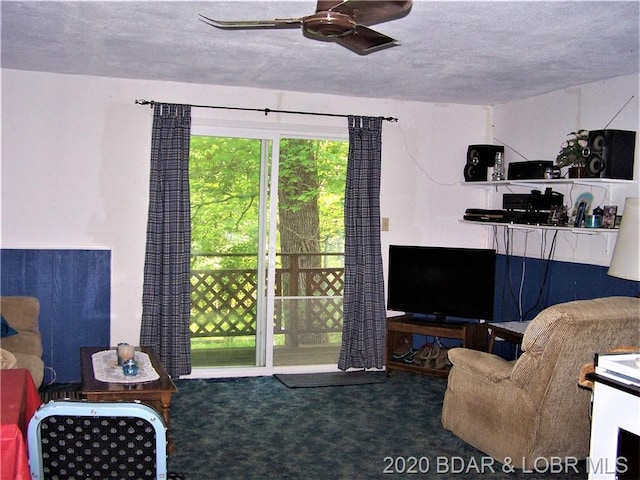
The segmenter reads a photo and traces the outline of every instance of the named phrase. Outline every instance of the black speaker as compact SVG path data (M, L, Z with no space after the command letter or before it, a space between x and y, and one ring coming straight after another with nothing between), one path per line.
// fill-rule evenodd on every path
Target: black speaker
M486 145L469 145L468 147L466 164L464 170L464 175L465 181L487 181L488 177L488 168L494 166L495 162L495 157L497 152L504 152L504 146Z
M632 131L614 130L594 130L589 132L588 141L588 154L585 162L587 173L590 177L597 177L613 179L633 180L636 132Z

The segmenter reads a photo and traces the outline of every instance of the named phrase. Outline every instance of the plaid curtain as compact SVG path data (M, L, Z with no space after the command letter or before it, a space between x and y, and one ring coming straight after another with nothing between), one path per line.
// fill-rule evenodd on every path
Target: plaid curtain
M189 323L190 317L190 252L191 244L189 182L189 152L191 113L191 106L167 104L155 104L152 133L150 190L143 292L143 306L140 341L141 345L151 346L158 355L169 375L175 378L191 372L190 341Z
M351 368L382 368L384 364L386 329L386 317L380 231L380 205L381 143L382 118L360 117L349 116L349 155L347 169L344 212L345 218L345 280L343 302L343 334L338 366L342 371Z

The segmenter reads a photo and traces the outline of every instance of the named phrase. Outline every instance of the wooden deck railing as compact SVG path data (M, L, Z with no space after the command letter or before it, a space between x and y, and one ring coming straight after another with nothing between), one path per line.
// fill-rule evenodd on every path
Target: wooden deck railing
M288 266L276 269L274 334L311 335L342 331L342 298L344 282L344 270L342 266L343 253L280 254L282 264ZM194 267L191 271L191 318L190 329L192 337L253 336L256 332L258 286L257 269L243 268L211 269ZM255 254L205 254L192 257L192 265L197 265L205 257L233 257L256 258ZM302 267L304 258L308 263L325 263L324 267ZM311 257L316 257L314 262L308 262Z

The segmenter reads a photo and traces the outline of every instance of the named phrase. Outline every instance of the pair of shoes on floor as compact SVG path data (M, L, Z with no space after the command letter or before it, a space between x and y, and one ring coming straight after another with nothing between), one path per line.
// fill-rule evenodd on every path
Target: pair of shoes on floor
M410 347L410 349L403 353L397 352L392 355L394 361L399 362L410 364L414 363L414 358L417 352L418 351Z
M440 370L446 370L450 369L452 365L448 358L448 348L441 347L438 355L434 361L434 368Z
M448 349L437 345L432 345L428 343L421 347L414 358L414 363L426 368L439 369L437 370L448 369L451 365L448 359Z
M412 348L408 348L410 349L404 351L398 352L393 352L393 358L396 362L400 362L410 357L412 358L416 353L418 351Z
M417 365L425 367L430 366L431 360L436 358L440 347L438 345L434 345L427 343L420 348L417 353L414 360Z

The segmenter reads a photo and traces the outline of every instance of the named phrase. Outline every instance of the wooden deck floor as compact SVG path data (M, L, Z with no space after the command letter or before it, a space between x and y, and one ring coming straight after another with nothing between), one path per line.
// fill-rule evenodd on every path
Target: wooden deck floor
M336 344L324 345L305 346L295 347L276 347L274 351L274 365L281 366L321 365L337 363L340 349L340 345ZM255 350L251 348L213 348L192 350L191 357L193 367L224 367L255 366Z

